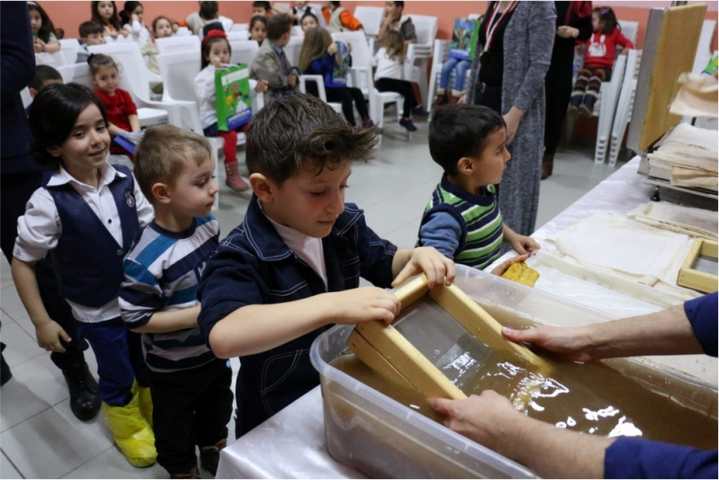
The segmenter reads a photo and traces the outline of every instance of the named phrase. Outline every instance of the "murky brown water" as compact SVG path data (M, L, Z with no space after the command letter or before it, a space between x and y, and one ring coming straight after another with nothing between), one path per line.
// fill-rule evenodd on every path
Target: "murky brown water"
M717 448L717 419L681 405L682 395L686 396L686 390L676 391L673 383L667 382L664 390L652 391L637 381L601 364L588 364L558 363L548 376L537 373L507 352L494 350L470 337L442 310L435 305L427 304L420 308L410 311L396 327L461 389L469 396L488 389L494 390L509 399L517 409L534 418L565 428L592 434L615 436L642 436L649 439L695 446L701 448ZM422 394L379 376L350 354L338 358L332 363L335 367L404 404L438 421ZM502 316L502 312L492 312L496 318Z

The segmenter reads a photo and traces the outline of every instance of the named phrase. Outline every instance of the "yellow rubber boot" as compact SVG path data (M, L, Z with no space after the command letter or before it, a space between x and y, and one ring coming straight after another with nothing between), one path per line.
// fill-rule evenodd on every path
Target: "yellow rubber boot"
M143 418L147 421L150 427L153 427L153 404L152 400L151 391L149 387L143 387L136 384L139 398L139 408L141 412Z
M124 406L111 406L103 402L102 409L106 423L112 434L115 443L131 465L138 467L148 467L156 463L157 455L154 433L151 427L143 417L139 407L139 396L137 392L133 392L133 396L130 402Z

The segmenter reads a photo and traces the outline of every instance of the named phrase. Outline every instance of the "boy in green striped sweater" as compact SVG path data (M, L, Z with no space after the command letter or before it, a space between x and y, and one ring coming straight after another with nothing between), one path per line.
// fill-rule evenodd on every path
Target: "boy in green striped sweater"
M504 265L505 270L511 262L525 259L527 255L540 248L539 244L532 238L518 234L503 223L497 200L497 186L501 181L505 167L511 156L506 147L507 137L505 124L501 116L487 107L471 105L450 105L437 110L430 124L429 143L431 156L444 170L444 174L425 209L420 228L418 244L422 246L431 246L456 262L483 270L501 255L502 242L506 240L520 256Z

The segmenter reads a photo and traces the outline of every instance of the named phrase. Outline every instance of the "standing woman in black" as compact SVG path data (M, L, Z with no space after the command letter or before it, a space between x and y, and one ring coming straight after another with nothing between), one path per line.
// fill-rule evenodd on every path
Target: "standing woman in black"
M547 73L545 82L546 106L545 137L545 150L542 163L542 180L552 175L554 156L560 139L562 127L571 93L575 45L577 40L582 41L589 39L592 33L592 1L554 1L557 15L556 26L556 33L550 67Z

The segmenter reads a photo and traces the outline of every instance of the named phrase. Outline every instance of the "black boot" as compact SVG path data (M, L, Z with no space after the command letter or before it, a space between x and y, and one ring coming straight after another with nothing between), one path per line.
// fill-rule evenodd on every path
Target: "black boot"
M221 440L216 445L200 447L200 461L202 468L209 472L215 477L219 461L220 452L226 445L226 440Z
M553 167L554 157L552 154L545 153L543 157L542 166L542 172L541 179L543 180L547 178L552 175L553 171Z
M12 374L9 367L4 358L1 352L5 349L6 345L4 343L0 343L0 387L6 383L12 378Z
M98 413L100 409L101 403L98 384L92 375L83 359L82 363L72 365L66 368L62 369L63 374L67 383L70 395L70 402L71 410L77 418L83 421L87 421L93 419Z

